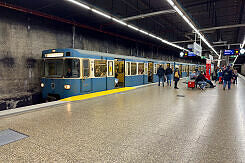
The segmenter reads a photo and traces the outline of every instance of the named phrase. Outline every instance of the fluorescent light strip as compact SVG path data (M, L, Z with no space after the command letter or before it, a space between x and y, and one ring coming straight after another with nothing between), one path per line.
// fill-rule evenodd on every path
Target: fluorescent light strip
M188 24L199 36L203 41L210 49L214 51L215 54L219 56L219 55L215 50L209 43L205 38L198 30L191 22L191 20L190 22L186 16L184 16L184 15L181 11L174 3L172 0L166 0L176 11Z
M177 12L179 15L183 16L183 14L178 7L174 5L173 7Z
M106 14L102 13L102 12L95 9L91 9L91 11L100 15L109 19L112 19L112 17Z
M143 30L140 30L138 31L146 35L149 35L149 33Z
M245 38L244 36L244 40L241 48L244 48L245 42Z
M75 0L65 0L67 1L77 5L83 8L90 10L95 13L104 17L120 24L128 27L136 31L140 31L139 32L156 39L159 40L164 43L177 48L183 50L190 51L186 49L170 42L159 37L149 33L148 32L138 28L139 27L136 27L132 25L130 25L126 23L125 22L111 16L96 9L90 7L86 5ZM175 9L179 14L183 16L183 14L176 6ZM167 0L170 4L171 4L171 0ZM173 3L172 3L173 5L175 4ZM187 17L186 19L188 20Z
M66 0L72 3L77 5L86 9L92 9L90 7L77 1L73 0Z
M128 27L134 30L139 31L139 28L136 27L131 25L128 25Z
M112 18L112 20L120 24L127 26L127 23L124 22L115 18Z

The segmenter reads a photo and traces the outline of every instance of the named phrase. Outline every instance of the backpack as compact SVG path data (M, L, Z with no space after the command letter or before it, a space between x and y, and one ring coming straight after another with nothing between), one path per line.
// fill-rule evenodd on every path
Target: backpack
M179 74L178 71L176 71L174 76L175 78L179 78Z

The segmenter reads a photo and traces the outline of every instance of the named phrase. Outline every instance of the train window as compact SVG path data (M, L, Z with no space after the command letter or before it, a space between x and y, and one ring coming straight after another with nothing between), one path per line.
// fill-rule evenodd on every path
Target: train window
M192 71L195 71L195 65L192 66Z
M144 73L144 63L138 63L138 75L143 75Z
M137 73L137 64L135 63L131 63L131 75L136 75Z
M113 76L113 61L108 61L108 76Z
M130 75L130 62L126 62L126 75Z
M46 60L45 61L45 77L52 78L62 78L63 76L63 59L48 59Z
M71 52L66 52L66 56L71 56Z
M95 71L94 72L95 77L106 77L107 69L107 65L106 60L95 60L94 67Z
M90 70L89 61L90 60L87 59L83 60L83 77L89 77L90 75Z
M64 64L64 70L65 74L64 75L65 78L79 78L80 76L80 61L77 59L65 59Z

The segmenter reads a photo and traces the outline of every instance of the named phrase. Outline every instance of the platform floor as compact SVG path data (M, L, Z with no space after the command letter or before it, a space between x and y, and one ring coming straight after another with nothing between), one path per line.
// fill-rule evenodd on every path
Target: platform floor
M29 137L0 147L0 162L148 162L241 162L245 162L245 80L239 79L238 85L232 85L232 90L222 91L222 84L213 89L208 89L204 91L187 89L183 84L178 91L168 87L163 88L155 85L136 89L126 92L105 96L82 101L77 101L45 108L35 111L0 118L0 130L10 128L19 132L29 135Z

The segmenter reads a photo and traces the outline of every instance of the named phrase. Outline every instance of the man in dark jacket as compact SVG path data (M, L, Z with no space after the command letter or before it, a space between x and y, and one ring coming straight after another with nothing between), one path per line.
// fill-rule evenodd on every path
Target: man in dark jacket
M171 67L170 69L170 65L168 65L167 70L166 68L165 74L167 78L167 84L170 85L171 88L172 72L173 74Z
M223 71L223 81L224 79L223 89L225 90L227 83L228 85L228 89L232 88L231 87L232 72L232 69L231 71L230 66L226 66L228 67Z
M212 82L205 77L202 71L197 77L195 81L196 84L198 84L198 82L202 82L203 81L209 83L210 87L210 88L214 88L215 87Z
M157 86L160 86L160 82L162 79L162 84L164 88L164 77L165 71L163 67L161 66L163 65L160 65L158 71L157 69L157 73L159 80L159 85Z

